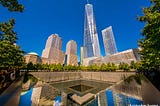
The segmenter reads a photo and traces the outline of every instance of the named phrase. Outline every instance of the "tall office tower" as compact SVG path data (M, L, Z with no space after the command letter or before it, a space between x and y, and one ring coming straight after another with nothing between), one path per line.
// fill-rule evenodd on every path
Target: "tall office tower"
M78 65L77 51L77 45L75 41L71 40L67 43L66 47L66 51L65 64L68 65Z
M91 57L100 57L101 53L100 55L100 48L99 44L98 35L97 33L95 19L94 20L93 6L90 4L86 4L85 7L85 15L84 30L84 49L85 47L84 51L85 50L84 52L86 53L83 53L87 55L83 56L86 58Z
M83 65L84 53L84 47L82 45L80 48L80 65Z
M117 53L117 49L116 44L113 33L112 28L112 26L109 26L109 27L103 30L102 29L102 34L104 46L106 55L111 55Z
M56 48L60 50L61 50L62 46L62 42L61 37L58 36L58 34L53 34L49 36L47 40L45 48L55 47Z
M62 42L61 37L58 36L58 34L53 34L49 36L47 40L45 48L42 53L42 63L55 64L59 64L57 63L63 64L64 62L64 54L61 49L62 47Z
M66 48L66 54L75 54L76 56L77 52L77 45L75 41L71 40L67 43Z

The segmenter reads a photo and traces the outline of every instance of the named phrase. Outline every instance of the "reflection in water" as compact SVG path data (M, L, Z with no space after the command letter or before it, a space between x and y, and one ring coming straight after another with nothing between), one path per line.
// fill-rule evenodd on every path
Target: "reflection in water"
M126 96L122 94L116 94L114 97L114 98L116 105L121 106L135 105L141 105L143 102L140 100L127 96Z
M106 95L107 99L106 97L108 105L109 106L114 106L114 99L113 94L111 90L107 90L106 93Z
M26 90L24 94L22 91L20 98L19 106L31 106L32 103L31 98L32 93L33 89L31 89L27 91Z
M140 105L144 103L142 101L129 96L127 96L118 92L117 92L110 90L106 90L106 91L99 94L100 100L100 104L103 106L121 106L136 105Z
M130 84L124 85L126 84L116 85L115 87L111 87L107 90L104 90L108 87L112 85L113 84L105 83L107 82L84 80L78 80L74 81L70 81L53 83L49 85L48 84L44 84L41 86L42 88L41 90L39 104L37 105L41 105L45 103L46 102L54 105L54 104L58 106L62 104L64 105L71 106L80 106L75 103L75 102L68 99L68 94L76 94L80 96L82 96L88 93L91 93L96 94L96 98L90 101L83 106L120 106L137 105L141 105L143 102L141 100L131 97L134 92L137 95L141 95L140 90L138 85L136 88L136 84L134 87L132 83L129 85ZM35 102L31 101L31 97L35 88L31 88L31 89L24 93L21 93L20 102L19 106L30 106ZM46 99L45 100L45 101L42 100ZM130 97L129 95L130 93Z

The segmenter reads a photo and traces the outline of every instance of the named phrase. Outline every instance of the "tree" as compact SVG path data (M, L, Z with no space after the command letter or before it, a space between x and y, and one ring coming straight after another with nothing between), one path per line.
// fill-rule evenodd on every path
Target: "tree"
M112 70L112 66L110 62L107 63L106 71L111 71Z
M96 71L99 70L99 66L95 64L93 64L92 67L92 71Z
M80 70L85 71L87 71L88 68L85 66L80 66Z
M16 38L16 34L13 30L14 25L15 23L13 19L12 19L8 22L10 23L5 22L0 24L0 62L1 60L0 64L0 68L3 69L7 69L7 70L20 68L23 64L24 63L23 52L20 48L20 47L13 44L16 43L17 37Z
M62 71L63 70L63 66L59 63L60 64L56 64L55 67L55 71Z
M122 62L119 64L119 68L120 70L129 71L130 69L129 65L126 63Z
M117 69L117 68L116 64L112 63L111 66L111 71L116 71Z
M138 18L140 22L145 22L145 25L142 31L143 38L141 40L140 38L139 44L141 48L140 52L141 56L141 60L142 64L140 68L145 71L153 71L155 70L160 72L160 0L150 0L150 1L152 5L150 7L146 8L143 9L143 11L144 15Z
M35 69L38 70L42 70L42 65L39 63L35 63L37 64L34 64Z
M25 7L21 4L19 4L17 0L0 0L0 4L5 7L7 7L9 11L14 12L12 11L23 12L24 8Z
M0 22L0 72L0 76L2 76L3 80L0 80L0 84L2 84L3 86L0 85L0 90L2 90L2 91L11 83L10 78L6 77L12 72L16 74L17 77L19 72L20 71L15 71L18 69L23 67L24 62L23 53L24 53L20 48L20 46L16 46L15 44L17 39L16 35L18 35L13 30L15 22L14 19L10 19L9 22ZM19 4L17 0L0 0L0 4L5 7L7 7L9 11L14 12L12 11L21 12L24 10L24 6L20 4ZM7 72L5 73L2 71L6 71L7 69ZM3 75L1 75L2 72ZM6 70L1 70L4 69Z
M140 72L141 72L145 75L146 75L149 80L160 90L160 81L159 83L160 77L160 0L150 0L151 4L151 6L147 8L144 8L143 11L144 15L138 18L140 22L145 22L145 25L142 31L143 38L141 40L140 38L139 44L141 48L140 52L141 56L141 64L139 68Z
M24 53L20 48L20 46L15 45L17 38L15 30L14 32L13 30L15 22L15 20L14 19L10 19L9 22L6 22L0 23L0 68L2 69L13 70L13 69L15 70L19 68L23 65L24 61L23 54ZM12 11L22 12L24 10L24 6L20 4L19 4L17 0L0 0L0 4L5 7L7 7L9 11L14 12Z
M103 63L102 65L101 63L100 70L101 71L105 71L107 67L107 65Z
M137 63L134 62L136 61L131 61L130 66L131 69L137 69Z
M35 68L34 64L31 62L30 61L27 65L27 70L34 70Z

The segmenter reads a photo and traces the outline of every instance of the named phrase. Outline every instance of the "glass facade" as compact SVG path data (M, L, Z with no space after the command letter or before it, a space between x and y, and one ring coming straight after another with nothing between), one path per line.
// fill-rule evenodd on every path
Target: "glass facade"
M96 28L96 24L95 22L93 10L93 6L90 4L86 4L85 7L85 16L84 31L84 47L86 48L84 52L85 52L85 56L84 56L85 58L90 57L99 57L100 55L100 50L98 36Z
M110 27L106 28L107 29L102 30L102 34L104 46L106 55L111 55L117 53L117 49L114 37L111 25Z

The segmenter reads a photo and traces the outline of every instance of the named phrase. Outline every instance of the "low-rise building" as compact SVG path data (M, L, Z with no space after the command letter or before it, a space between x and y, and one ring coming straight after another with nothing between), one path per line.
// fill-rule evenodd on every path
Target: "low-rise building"
M140 54L138 54L138 49L128 49L130 50L126 50L112 55L108 55L104 57L100 57L93 59L85 60L85 59L82 61L87 61L83 63L88 66L89 65L95 64L100 65L104 63L114 63L118 65L119 64L122 62L130 64L132 60L133 61L136 62L140 61Z
M34 52L31 52L29 53L24 56L25 60L25 63L29 63L32 62L33 64L40 63L41 63L41 59L38 55L38 54Z

